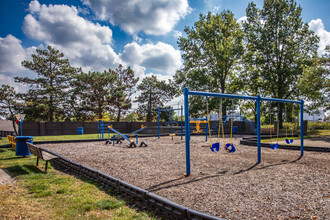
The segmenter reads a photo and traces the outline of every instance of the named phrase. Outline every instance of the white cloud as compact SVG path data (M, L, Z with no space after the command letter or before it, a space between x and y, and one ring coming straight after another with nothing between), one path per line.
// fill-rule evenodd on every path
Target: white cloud
M173 37L178 39L178 38L182 37L183 33L182 35L182 32L175 30L173 32Z
M30 2L29 7L29 12L32 13L38 12L40 9L40 3L36 0L34 0Z
M11 35L8 35L4 38L0 38L0 73L4 74L6 73L20 71L24 68L21 66L21 62L25 59L26 59L26 55L25 51L21 45L21 41L15 37Z
M243 22L247 21L247 16L244 16L240 18L236 21L241 24Z
M133 40L139 43L143 42L142 41L142 38L138 37L135 33L133 36Z
M214 14L219 12L222 6L221 5L221 4L223 0L204 0L204 6L206 11L210 11Z
M91 8L98 18L102 20L109 20L114 25L119 25L122 29L131 34L139 32L145 32L146 34L159 35L165 34L171 31L176 23L187 14L191 11L190 10L187 0L136 0L132 1L112 0L105 1L103 0L83 0L83 3Z
M124 51L121 55L122 60L129 64L144 66L145 67L159 72L166 73L171 75L182 65L180 51L175 49L173 46L160 42L156 44L147 44L139 45L135 42L125 45Z
M20 40L15 37L11 35L8 35L4 38L0 38L0 84L7 84L14 87L17 91L21 92L27 88L24 85L15 83L13 77L17 76L24 77L35 77L36 75L31 71L23 67L20 63L24 60L29 60L33 51L35 51L34 47L27 48L23 48Z
M76 7L70 7L66 5L51 5L47 6L43 4L39 7L35 7L37 1L33 1L33 5L31 1L29 10L34 12L33 14L29 14L24 18L23 30L25 34L32 38L43 42L54 47L64 53L73 65L81 66L86 70L102 70L116 67L119 63L119 59L117 55L113 50L111 46L112 41L112 31L109 27L88 21L78 15L79 12Z
M310 29L316 33L320 38L318 53L321 55L322 55L325 53L325 49L326 45L330 45L330 31L329 33L326 29L325 31L324 25L321 19L317 19L309 22Z

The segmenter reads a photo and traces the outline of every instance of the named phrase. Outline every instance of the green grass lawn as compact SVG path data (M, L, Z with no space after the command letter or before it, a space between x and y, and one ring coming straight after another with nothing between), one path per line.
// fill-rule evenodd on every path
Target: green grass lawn
M87 139L85 140L92 139L98 139L98 134L85 134L81 135L69 135L51 136L33 136L33 140L36 141L48 141L65 140L76 140ZM4 136L2 140L0 140L0 145L2 145L9 144L8 139L5 137ZM104 139L108 138L108 134L104 134ZM110 134L110 138L112 135L114 134Z
M330 130L309 130L307 133L307 135L304 135L304 139L309 139L316 138L322 136L330 136ZM287 138L285 137L276 138L276 134L273 134L272 137L272 141L278 141L284 140ZM291 133L288 133L288 137L289 139L300 140L300 132L298 137L291 137ZM270 139L262 139L261 141L262 143L266 143L271 141ZM286 131L282 132L285 133L285 132Z
M0 149L0 169L5 169L18 180L16 184L8 185L0 185L0 208L1 218L6 219L155 219L151 213L139 212L127 206L125 201L118 196L109 195L108 192L101 191L96 183L81 180L69 175L60 172L54 169L50 166L47 173L43 172L45 163L44 161L40 161L39 168L35 166L36 156L24 157L16 157L14 151L10 149Z
M35 141L47 141L66 140L78 140L87 139L85 140L92 139L98 139L98 134L85 134L81 135L71 135L51 136L34 136L33 139ZM326 136L330 135L330 130L308 130L308 135L304 136L307 140L307 138L312 138L322 136ZM9 144L8 139L4 137L1 141L0 139L0 145L2 145ZM285 133L285 129L283 130L284 129L280 130L281 133ZM108 134L105 134L104 137L105 139L108 138ZM288 136L290 136L292 131L288 131ZM262 140L262 142L266 142L270 140ZM273 134L273 138L276 137L276 134ZM285 140L285 138L280 139L279 137L279 140ZM110 137L112 137L113 133L112 134L111 132ZM300 139L298 138L297 137L293 139Z

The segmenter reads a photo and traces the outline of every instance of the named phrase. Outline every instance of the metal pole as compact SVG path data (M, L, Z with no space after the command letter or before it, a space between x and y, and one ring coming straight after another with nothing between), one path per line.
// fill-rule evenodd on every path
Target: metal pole
M240 136L242 136L242 119L241 110L241 106L239 106L240 108L240 117L239 115L240 121Z
M171 128L171 134L173 134L172 121L172 115L171 117L172 111L169 111L170 120ZM172 135L172 137L173 137L173 136Z
M206 97L206 101L207 113L206 117L205 117L207 122L205 132L206 137L206 141L207 143L208 132L208 128L207 130L209 123L208 119L209 121L208 114L208 96L204 96ZM212 134L211 135L212 137Z
M23 120L20 120L20 136L23 136L22 130L22 126Z
M160 137L160 110L158 106L158 140Z
M188 96L188 88L185 87L184 90L184 101L185 119L185 136L186 154L186 176L189 176L191 172L190 167L190 134L189 117L189 113Z
M304 122L303 117L303 112L304 102L305 101L301 100L300 109L300 124L301 124L300 128L301 132L300 130L301 140L301 156L305 155L304 154L304 125L303 127Z
M181 104L181 141L183 138L183 116L182 118L183 114L183 107Z
M102 119L102 139L104 139L104 121Z
M206 141L207 143L208 134L209 130L208 132L208 124L206 124L205 135L206 133ZM206 121L208 121L208 117L206 115ZM212 135L212 134L211 133L211 135Z
M261 133L260 125L261 127L260 122L261 124L260 117L260 95L257 95L257 145L258 159L258 163L262 162L261 161L261 138L260 131Z

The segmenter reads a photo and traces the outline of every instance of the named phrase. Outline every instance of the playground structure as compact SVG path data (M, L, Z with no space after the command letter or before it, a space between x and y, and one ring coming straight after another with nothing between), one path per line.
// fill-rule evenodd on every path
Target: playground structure
M105 133L105 131L108 135L108 139L110 139L110 131L109 127L110 125L110 121L107 119L97 119L97 125L98 139L104 139Z
M287 144L292 144L294 141L293 137L294 123L294 117L292 117L292 134L291 139L288 139L288 124L286 123L287 124L286 129L286 138L285 140ZM292 106L292 116L294 116L294 106ZM286 104L285 107L285 118L287 117L286 110Z
M15 114L16 119L16 123L20 123L19 124L20 129L19 136L23 136L22 125L23 122L26 115L27 114Z
M209 129L208 122L209 124L208 118L206 115L205 118L190 119L189 123L192 124L196 124L196 130L193 130L194 135L195 134L202 133L203 131L202 129L201 131L200 124L206 124L205 129L205 139L206 137L205 141L207 141L208 137Z
M138 132L143 130L147 128L147 127L142 125L141 128L127 135L125 135L121 133L112 127L112 125L108 126L109 129L110 130L116 133L118 135L113 135L112 138L112 142L114 146L116 141L117 144L122 143L122 140L126 140L131 144L127 147L132 148L137 147L138 141ZM145 142L141 142L140 146L138 147L147 147L147 145ZM109 138L106 142L106 144L111 144L111 139ZM136 138L136 142L133 141L133 137L135 136ZM116 137L118 137L117 141L116 138Z
M303 111L304 101L302 100L298 101L282 99L268 98L261 97L260 95L256 96L245 96L229 94L215 93L195 91L190 91L186 86L184 89L184 98L185 120L185 137L186 159L186 176L189 176L191 174L190 159L190 137L189 114L189 95L201 96L210 97L214 97L234 99L253 100L256 102L257 110L257 163L261 163L261 116L260 111L261 101L277 102L292 103L300 104L300 137L301 141L300 148L300 155L303 156L304 154L304 147L303 140L304 142L303 125Z
M234 122L237 121L239 122L239 127L234 125L232 129L233 133L239 134L242 135L242 130L244 129L241 127L245 125L243 124L247 124L252 132L252 133L257 134L257 128L256 124L248 119L244 116L240 114L234 114L232 115L228 115L222 116L222 118L220 119L220 116L218 121L211 126L211 131L214 132L218 132L219 124L219 119L222 120L224 127L225 134L226 133L230 133L230 129L228 128L226 128L226 124L231 122L230 121L232 118Z
M180 110L181 114L180 119L181 117L181 141L183 138L183 107L182 105L181 108L175 109L160 109L158 106L158 140L160 137L160 113L163 112L167 111L169 112L169 116L170 120L168 123L169 124L171 129L170 132L169 136L173 137L172 138L176 135L173 131L173 126L172 115L172 111ZM176 122L175 122L176 124L178 123Z

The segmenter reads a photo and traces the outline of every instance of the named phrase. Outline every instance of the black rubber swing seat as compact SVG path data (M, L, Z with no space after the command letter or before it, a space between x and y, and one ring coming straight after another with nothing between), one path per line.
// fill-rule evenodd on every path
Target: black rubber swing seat
M140 146L138 147L147 147L148 146L145 142L141 142Z
M129 148L133 148L137 147L135 143L133 142L132 141L128 147Z

